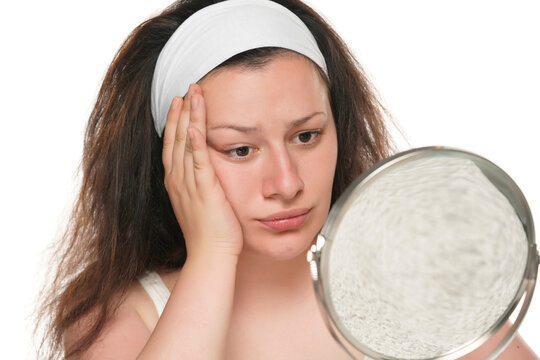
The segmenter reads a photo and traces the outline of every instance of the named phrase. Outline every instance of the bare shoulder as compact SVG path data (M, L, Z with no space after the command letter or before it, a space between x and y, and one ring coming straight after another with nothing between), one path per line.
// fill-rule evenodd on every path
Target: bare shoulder
M505 350L499 357L498 359L503 360L507 359L510 360L518 359L529 360L538 360L539 358L535 353L528 345L518 333L512 341Z
M100 359L135 359L141 351L146 343L158 319L156 311L150 298L138 282L134 282L117 310L105 325L96 339L90 347L81 355L76 358L83 360ZM64 340L64 348L68 349L75 344L77 340L87 332L94 316L97 314L97 309L81 319L66 332Z
M512 341L497 358L499 360L537 360L539 359L532 349L528 346L520 335L516 334ZM460 360L483 360L495 349L511 326L511 323L506 323L495 335L479 348Z

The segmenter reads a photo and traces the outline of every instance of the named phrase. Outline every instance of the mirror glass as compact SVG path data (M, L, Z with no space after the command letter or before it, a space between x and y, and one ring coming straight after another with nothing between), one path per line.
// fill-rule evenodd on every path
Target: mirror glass
M504 322L510 307L514 306L525 277L531 242L523 224L530 220L527 205L517 187L505 173L487 160L461 151L432 151L416 151L387 162L348 189L348 194L334 206L322 233L326 240L323 250L321 268L324 284L325 305L339 331L357 348L384 358L411 359L425 359L436 358L468 345Z

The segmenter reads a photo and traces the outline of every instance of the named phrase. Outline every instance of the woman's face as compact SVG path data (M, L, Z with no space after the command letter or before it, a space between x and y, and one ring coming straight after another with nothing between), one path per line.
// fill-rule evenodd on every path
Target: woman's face
M300 55L293 54L274 58L264 69L250 70L235 68L223 68L199 81L207 107L207 140L210 158L225 193L240 222L244 237L244 251L279 259L289 259L305 251L320 230L328 214L338 149L335 126L325 85L315 68L309 61Z

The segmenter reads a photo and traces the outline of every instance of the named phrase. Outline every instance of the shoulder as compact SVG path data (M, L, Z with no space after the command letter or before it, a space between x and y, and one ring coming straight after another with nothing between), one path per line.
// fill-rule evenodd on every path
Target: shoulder
M516 334L511 342L497 358L499 360L537 360L539 359L531 348L524 341L519 334ZM501 329L490 338L487 342L471 353L464 357L460 358L460 360L481 360L487 358L496 347L503 339L506 334L510 329L511 323L508 322L503 325Z
M114 358L136 358L146 343L158 319L158 315L150 298L138 281L134 281L118 308L100 331L98 337L82 355L75 357L82 360ZM64 338L64 349L69 349L86 334L97 315L99 310L95 309L80 319L66 331Z

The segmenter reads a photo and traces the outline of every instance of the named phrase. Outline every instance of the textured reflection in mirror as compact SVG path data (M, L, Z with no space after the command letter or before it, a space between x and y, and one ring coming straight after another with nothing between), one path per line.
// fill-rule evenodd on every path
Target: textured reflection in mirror
M404 161L375 176L352 195L352 206L339 222L335 236L332 241L328 264L330 306L338 317L338 326L357 342L378 353L402 359L427 358L435 357L456 349L478 338L497 322L513 300L523 278L528 252L528 241L521 222L509 201L490 181L472 161L465 158L444 156L435 156Z

